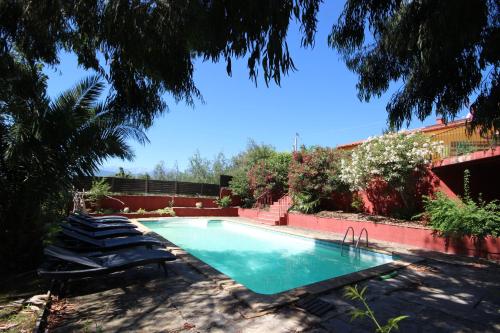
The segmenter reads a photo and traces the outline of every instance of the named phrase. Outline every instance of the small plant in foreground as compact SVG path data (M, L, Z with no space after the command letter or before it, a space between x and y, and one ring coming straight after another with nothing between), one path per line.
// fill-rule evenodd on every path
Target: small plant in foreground
M373 323L376 327L375 332L380 333L388 333L394 330L398 330L399 328L398 324L403 320L409 317L405 315L392 318L389 319L385 325L381 325L375 316L375 314L368 304L365 295L367 289L366 285L363 289L359 290L358 289L357 285L353 286L349 286L345 288L345 297L354 300L360 301L363 305L364 309L360 309L356 308L351 312L351 320L368 317Z
M145 214L146 212L146 210L142 208L140 208L135 212L138 214Z
M230 196L225 196L221 198L219 198L213 201L220 207L223 208L225 208L230 206L232 201Z

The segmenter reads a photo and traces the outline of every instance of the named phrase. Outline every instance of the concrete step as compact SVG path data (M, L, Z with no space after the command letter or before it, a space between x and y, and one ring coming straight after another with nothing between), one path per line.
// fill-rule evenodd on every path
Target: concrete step
M279 218L279 214L274 212L261 212L263 211L259 212L258 217L271 218L275 218L275 219Z
M278 225L279 223L279 221L275 220L266 219L258 218L256 220L261 223L263 224L270 225Z

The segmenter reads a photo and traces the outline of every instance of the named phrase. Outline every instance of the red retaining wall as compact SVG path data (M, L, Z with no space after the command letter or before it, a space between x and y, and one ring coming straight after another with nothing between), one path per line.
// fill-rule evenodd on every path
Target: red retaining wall
M183 197L178 196L174 197L161 195L162 196L144 195L113 195L113 197L125 203L123 204L116 200L105 198L102 202L102 208L106 209L121 210L125 207L129 207L131 211L135 211L141 208L150 211L169 207L172 200L174 200L174 207L195 207L196 202L202 202L204 208L215 208L219 207L214 202L215 199L209 198Z
M244 217L248 218L255 219L258 217L258 210L256 209L250 209L242 208L238 208L238 216L240 217Z
M324 218L308 215L290 213L288 216L288 226L297 227L326 232L331 232L343 235L348 227L352 225L356 238L364 227L367 229L370 239L398 243L428 250L437 251L445 253L484 257L496 260L500 260L500 238L487 237L479 246L471 237L464 237L460 239L448 239L436 236L431 229L423 228L407 227L376 223L367 221L356 221L333 218Z
M197 217L208 216L206 217L219 216L234 217L238 216L238 209L230 207L228 208L201 208L201 209L189 207L173 207L177 217ZM124 216L131 219L139 218L160 217L169 217L168 215L164 215L154 212L147 212L142 214L132 213L113 213L112 215ZM103 216L106 214L93 214L93 216Z

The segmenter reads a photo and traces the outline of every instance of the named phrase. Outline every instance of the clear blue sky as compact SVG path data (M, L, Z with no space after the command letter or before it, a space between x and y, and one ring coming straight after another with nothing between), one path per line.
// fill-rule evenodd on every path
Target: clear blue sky
M288 41L293 59L298 69L282 79L281 88L272 83L268 88L261 80L257 87L248 77L246 59L233 62L233 76L228 78L224 63L216 64L199 60L195 62L195 81L204 98L206 103L197 102L194 108L187 106L183 103L176 104L167 96L170 112L158 118L147 133L151 142L144 146L131 142L137 158L132 162L124 162L118 159L110 159L102 166L102 170L113 171L120 166L135 173L151 170L161 159L171 168L176 160L180 169L186 168L189 157L198 149L203 157L211 158L221 151L229 158L244 149L249 139L273 145L280 151L291 151L295 132L300 133L299 144L333 146L380 134L387 124L385 107L392 94L399 86L394 83L386 94L367 103L357 100L356 76L348 70L339 55L327 46L327 36L333 23L338 17L343 5L341 1L328 1L321 7L315 48L311 49L300 48L300 34L297 26L293 25L289 32ZM89 74L77 66L76 57L71 54L62 54L60 65L55 69L48 69L49 79L49 95L54 96ZM431 116L425 122L415 121L411 124L412 128L434 123L436 118Z

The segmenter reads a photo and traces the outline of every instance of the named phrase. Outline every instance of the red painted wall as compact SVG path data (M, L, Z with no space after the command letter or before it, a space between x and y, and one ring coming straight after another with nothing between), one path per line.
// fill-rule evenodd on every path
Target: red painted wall
M239 196L233 195L231 189L230 189L226 187L222 187L220 190L220 194L219 197L221 198L226 196L230 196L232 200L231 202L231 206L240 206L241 204L241 199Z
M113 195L113 197L124 202L123 204L116 200L105 198L102 202L102 208L106 209L121 210L125 207L129 207L131 211L136 211L140 208L150 211L169 207L171 201L174 200L174 207L195 207L195 202L202 202L204 208L215 208L219 207L214 202L215 199L208 198L182 197L177 196L175 197L170 196L136 195Z
M365 213L389 216L402 207L402 202L399 194L384 181L380 179L374 179L365 191L358 192L359 197L363 200L363 210ZM422 210L422 197L426 195L431 195L437 191L440 191L452 198L456 198L456 195L432 170L428 169L421 174L416 187L416 192L413 198L418 208ZM353 211L351 204L353 199L353 195L348 193L334 193L331 199L322 201L322 208L328 210L334 210Z
M201 209L189 207L173 207L177 217L201 217L205 216L208 217L219 216L234 217L238 216L238 209L230 207L228 208L201 208ZM115 213L111 215L125 216L125 217L133 219L136 218L162 217L170 217L153 212L147 212L143 214L129 213ZM106 214L93 214L93 216L103 216Z
M484 257L496 260L500 260L500 238L487 237L478 249L473 239L466 237L454 240L445 239L434 234L432 230L425 228L416 228L374 223L366 221L354 221L332 218L322 218L310 215L290 213L288 216L288 226L297 227L326 232L331 232L343 235L349 226L353 227L356 239L363 228L367 228L369 239L373 239L390 242L398 243L428 250L437 251L445 253Z
M259 209L254 209L238 208L238 216L243 217L254 219L256 219L258 216Z

